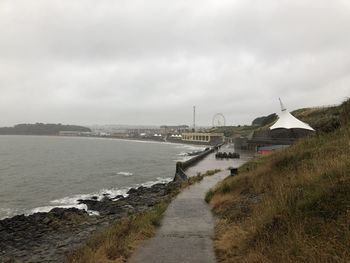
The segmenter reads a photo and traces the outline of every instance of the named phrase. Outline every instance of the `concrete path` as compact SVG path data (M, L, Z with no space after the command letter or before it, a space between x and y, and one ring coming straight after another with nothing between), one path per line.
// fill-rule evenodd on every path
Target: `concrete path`
M206 177L199 183L193 185L181 192L169 206L163 219L162 224L155 237L148 240L134 253L128 262L131 263L181 263L212 263L216 262L213 246L212 235L213 237L214 220L209 207L204 200L206 191L228 175L228 171L226 170L212 176Z
M198 172L205 173L207 170L220 169L223 171L229 167L234 167L236 168L240 166L252 158L252 153L250 152L241 152L240 155L241 155L240 159L217 159L215 158L215 154L211 154L201 161L184 172L189 176L195 176ZM220 152L233 152L234 150L233 146L227 145L223 145L225 146L221 147Z
M229 175L228 166L237 167L241 165L251 158L251 154L241 154L241 159L223 160L216 160L214 154L210 154L203 160L186 171L187 176L194 176L199 172L203 173L216 168L223 170L212 176L205 177L202 181L191 186L180 193L171 203L165 213L161 226L154 237L146 241L130 258L129 263L212 263L216 262L214 251L212 238L214 233L214 220L209 206L205 203L204 198L206 193L209 189ZM220 151L231 151L228 145Z

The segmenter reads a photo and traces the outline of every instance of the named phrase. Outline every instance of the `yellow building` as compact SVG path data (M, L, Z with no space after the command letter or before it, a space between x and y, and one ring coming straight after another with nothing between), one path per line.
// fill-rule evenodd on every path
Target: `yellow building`
M224 134L222 133L206 133L196 132L193 132L189 133L182 133L182 141L191 142L201 143L214 145L217 144L224 142Z

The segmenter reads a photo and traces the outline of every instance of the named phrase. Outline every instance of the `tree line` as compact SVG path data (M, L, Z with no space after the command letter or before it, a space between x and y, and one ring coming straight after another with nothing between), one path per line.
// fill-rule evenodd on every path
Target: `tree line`
M92 132L89 128L81 126L75 125L52 124L36 123L34 124L19 124L12 127L4 127L0 128L0 134L5 135L58 135L60 131L73 131L88 132Z

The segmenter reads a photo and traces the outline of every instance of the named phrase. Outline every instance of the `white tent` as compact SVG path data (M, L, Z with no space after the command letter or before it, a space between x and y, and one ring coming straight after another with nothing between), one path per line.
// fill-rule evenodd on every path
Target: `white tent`
M271 130L280 128L289 129L296 129L294 128L300 129L304 129L314 131L314 130L312 127L305 123L301 121L296 118L291 114L290 114L284 106L281 100L279 99L280 100L281 108L281 112L279 116L279 118L275 124L270 127Z

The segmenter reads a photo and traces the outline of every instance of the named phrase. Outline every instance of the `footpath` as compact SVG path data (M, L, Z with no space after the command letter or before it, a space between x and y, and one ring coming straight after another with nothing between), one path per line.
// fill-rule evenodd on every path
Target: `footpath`
M202 181L191 186L182 191L171 203L166 211L160 227L154 237L144 242L134 253L128 261L130 263L176 263L180 262L185 263L212 263L216 262L214 251L212 238L214 233L214 219L209 207L204 200L205 195L208 190L229 175L227 167L231 166L238 167L247 160L243 159L234 161L215 160L213 153L185 173L189 176L194 176L198 171L203 173L208 170L219 168L222 171L212 176L205 177Z

